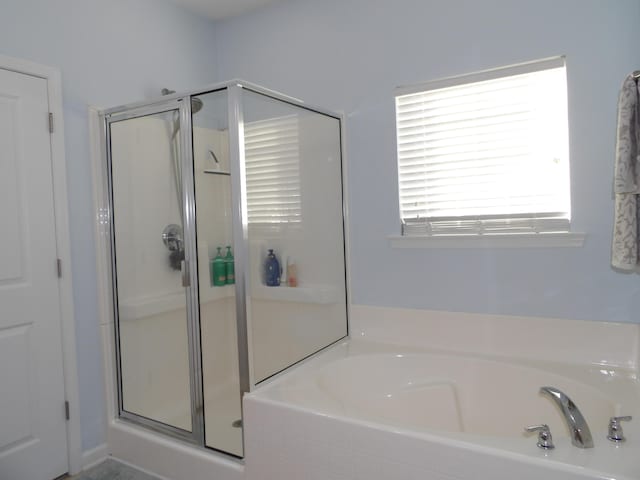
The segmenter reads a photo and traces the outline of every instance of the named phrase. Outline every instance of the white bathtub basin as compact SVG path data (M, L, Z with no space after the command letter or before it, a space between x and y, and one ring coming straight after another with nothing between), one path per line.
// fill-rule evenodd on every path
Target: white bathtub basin
M323 412L417 430L435 430L497 436L522 436L524 425L549 423L555 436L568 435L567 428L551 400L540 395L539 388L545 385L555 386L574 399L586 418L600 419L600 424L594 424L595 429L603 429L609 417L634 410L636 406L630 402L625 406L623 398L608 395L596 387L541 369L478 358L426 353L394 354L389 353L371 353L345 357L333 361L317 370L312 377L292 379L280 389L281 399L303 406L313 405Z
M575 479L640 479L640 394L640 387L633 371L621 369L550 364L520 360L499 360L468 355L455 355L361 342L347 341L245 397L246 414L251 417L254 410L277 408L270 413L262 412L260 417L280 418L280 424L296 423L297 428L306 421L303 414L311 415L310 425L317 425L319 417L340 434L325 426L319 427L320 435L326 434L328 445L339 441L345 435L359 438L353 455L377 456L388 455L392 464L399 465L406 461L406 450L421 452L415 462L425 466L419 472L431 474L422 478L485 478L472 473L478 468L491 469L494 460L505 465L523 466L522 470L507 468L503 477L493 473L491 478L539 478ZM565 392L577 404L590 426L596 448L580 449L571 445L567 425L552 400L539 394L540 386L555 386ZM605 438L609 416L635 415L635 420L625 427L629 441L617 447ZM538 449L535 436L524 435L524 426L549 423L557 448L551 452ZM446 470L433 472L434 465L451 463ZM251 422L247 422L247 443L251 447ZM352 460L344 459L346 469L357 469ZM389 449L377 450L375 445L388 441ZM466 458L468 463L463 469L456 458ZM305 464L312 472L314 463L307 459ZM387 478L374 472L368 478ZM369 439L383 436L367 447ZM406 445L396 453L394 445Z

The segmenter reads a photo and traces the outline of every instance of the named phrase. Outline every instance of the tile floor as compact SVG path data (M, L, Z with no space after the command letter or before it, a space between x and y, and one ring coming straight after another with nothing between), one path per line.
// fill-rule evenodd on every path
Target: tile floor
M68 480L159 480L158 477L150 475L111 459L108 459L98 465L76 476L68 478Z

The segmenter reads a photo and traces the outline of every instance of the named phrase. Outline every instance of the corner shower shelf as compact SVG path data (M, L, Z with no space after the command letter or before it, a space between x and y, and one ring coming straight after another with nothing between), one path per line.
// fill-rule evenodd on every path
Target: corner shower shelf
M339 302L340 298L338 291L335 287L328 285L318 285L299 287L289 287L285 286L273 287L269 287L260 285L253 288L252 294L252 298L259 300L289 302L316 304L334 304Z
M206 169L205 168L204 173L208 174L219 175L230 176L230 172L223 171L219 170Z

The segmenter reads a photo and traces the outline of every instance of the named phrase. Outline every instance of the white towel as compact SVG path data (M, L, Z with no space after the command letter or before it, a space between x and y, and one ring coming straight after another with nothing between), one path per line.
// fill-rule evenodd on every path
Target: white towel
M611 262L614 267L624 270L634 270L640 267L640 168L640 153L638 149L640 142L640 109L638 85L633 74L629 74L623 83L618 102L618 125L614 183L615 205L615 212Z

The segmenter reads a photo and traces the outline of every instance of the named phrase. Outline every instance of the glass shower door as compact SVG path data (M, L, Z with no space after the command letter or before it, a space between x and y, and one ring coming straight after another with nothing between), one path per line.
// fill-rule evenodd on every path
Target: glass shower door
M187 293L185 287L185 248L181 158L179 145L180 113L176 103L175 108L134 116L113 117L108 124L111 155L111 179L114 279L117 338L119 355L120 415L185 438L193 437L189 334L187 318Z
M245 167L249 257L247 307L251 342L253 383L257 384L335 342L347 335L347 310L343 214L340 120L336 117L294 104L247 88L242 93L244 163Z
M226 452L239 457L243 456L241 410L236 312L235 256L232 226L232 187L229 150L228 100L227 89L202 94L192 98L194 103L200 107L192 110L193 162L195 191L198 262L199 298L205 431L205 446Z

